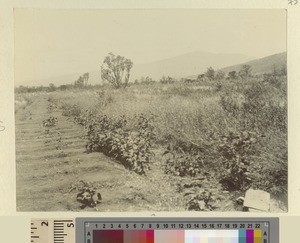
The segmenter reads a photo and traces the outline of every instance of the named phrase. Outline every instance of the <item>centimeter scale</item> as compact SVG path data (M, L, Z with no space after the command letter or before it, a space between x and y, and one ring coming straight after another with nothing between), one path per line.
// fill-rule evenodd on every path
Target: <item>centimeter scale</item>
M77 218L75 219L32 219L31 226L31 242L34 243L279 243L279 218L180 218Z

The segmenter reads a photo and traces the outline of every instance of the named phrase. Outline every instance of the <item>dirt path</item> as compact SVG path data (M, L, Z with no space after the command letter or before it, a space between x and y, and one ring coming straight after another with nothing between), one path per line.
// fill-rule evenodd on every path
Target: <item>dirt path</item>
M70 188L81 180L91 183L100 190L103 200L97 207L99 211L155 211L184 210L182 195L175 192L176 188L168 176L164 175L158 162L154 163L147 176L140 176L127 170L121 165L100 153L94 153L86 154L85 149L85 142L82 136L84 130L62 115L60 110L55 110L50 113L47 109L49 95L38 95L32 103L17 111L16 116L16 150L17 196L17 211L80 211L79 204L76 200L77 190L70 191ZM57 117L57 126L48 129L42 126L44 120L51 116ZM83 210L96 210L90 207Z

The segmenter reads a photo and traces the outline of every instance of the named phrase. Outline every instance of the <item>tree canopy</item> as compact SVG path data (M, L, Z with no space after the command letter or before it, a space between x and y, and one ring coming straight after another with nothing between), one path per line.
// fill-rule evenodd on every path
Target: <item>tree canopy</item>
M133 65L133 63L131 60L119 55L114 55L113 53L109 53L105 58L101 67L101 78L106 81L113 85L113 87L117 88L126 87L128 84L130 75L130 71Z

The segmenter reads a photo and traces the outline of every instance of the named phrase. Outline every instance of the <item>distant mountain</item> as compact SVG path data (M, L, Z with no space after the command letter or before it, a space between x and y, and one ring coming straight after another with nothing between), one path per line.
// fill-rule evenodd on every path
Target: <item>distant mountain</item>
M198 51L196 52L189 53L182 55L149 63L133 65L131 78L134 79L148 76L155 80L159 80L163 76L170 76L176 78L180 78L185 77L206 71L207 68L211 66L218 69L231 65L235 65L241 63L251 60L251 58L247 56L239 54L219 54L203 52Z
M231 66L224 68L220 69L226 73L227 73L231 71L237 71L237 72L241 69L242 65L246 64L251 66L251 70L253 74L270 73L274 71L274 68L278 70L280 70L283 66L287 64L287 52L282 52L284 53L280 53L269 56L263 58L257 59L247 62L237 65Z

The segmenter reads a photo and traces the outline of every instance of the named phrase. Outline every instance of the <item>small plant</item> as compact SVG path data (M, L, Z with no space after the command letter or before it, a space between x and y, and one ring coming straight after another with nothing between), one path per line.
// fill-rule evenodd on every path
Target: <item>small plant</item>
M89 183L85 182L82 180L81 180L77 183L72 185L69 191L70 192L74 190L75 188L78 192L78 193L76 197L76 200L81 203L80 208L83 209L87 207L87 206L90 207L96 208L97 204L99 204L102 199L101 193L94 187Z
M56 108L57 110L57 106L53 103L49 103L47 107L48 112L53 112Z
M166 152L166 153L170 153L170 154L167 159L165 165L165 173L170 174L171 174L183 177L184 176L189 176L193 177L197 175L201 170L201 165L203 164L202 157L200 154L196 155L194 155L187 153Z
M53 127L57 125L58 121L59 120L55 117L49 117L49 118L43 121L43 126L46 127Z
M221 201L225 198L221 194L222 189L220 183L215 180L215 175L207 172L203 172L205 173L201 173L201 176L189 182L184 184L182 189L186 202L187 210L198 211L212 211L220 207Z
M212 211L219 207L218 202L219 204L220 200L218 194L212 193L209 188L206 188L200 191L197 195L193 194L191 198L187 203L187 210L192 211Z

